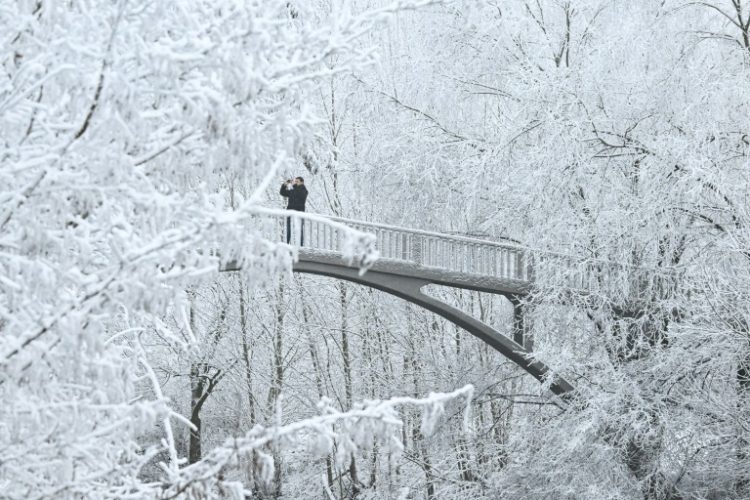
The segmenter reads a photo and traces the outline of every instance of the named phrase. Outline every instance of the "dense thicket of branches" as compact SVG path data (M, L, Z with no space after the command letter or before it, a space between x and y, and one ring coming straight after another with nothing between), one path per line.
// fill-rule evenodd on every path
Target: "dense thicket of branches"
M155 2L7 2L0 5L0 158L0 398L0 487L11 497L86 496L400 498L502 498L681 499L750 497L750 212L748 208L750 57L750 4L744 0L685 1L542 0L411 2L394 5L379 1L245 2L195 0L168 7ZM533 248L565 254L597 282L592 294L577 298L552 285L554 265L538 269L537 287L524 305L537 356L577 387L576 396L562 405L521 371L455 326L378 292L321 278L288 276L291 250L268 239L263 220L277 211L276 181L284 175L306 176L309 211L496 239L509 237ZM432 292L506 333L513 327L513 309L504 298L436 288ZM470 407L454 399L472 390L419 400L430 391L451 392L470 383L474 388ZM243 273L217 275L221 258L246 261ZM353 233L358 252L367 252L369 239ZM400 394L408 398L357 406L357 401L389 399ZM222 257L203 250L219 243Z

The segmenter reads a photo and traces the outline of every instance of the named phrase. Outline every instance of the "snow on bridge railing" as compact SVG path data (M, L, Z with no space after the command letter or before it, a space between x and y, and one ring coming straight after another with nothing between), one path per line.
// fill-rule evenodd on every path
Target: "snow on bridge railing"
M590 259L558 253L536 250L513 243L492 241L336 217L316 215L317 221L291 216L292 244L315 250L342 253L346 239L340 228L331 226L327 221L333 221L350 228L375 235L379 259L403 261L452 272L523 282L536 282L545 288L554 287L578 290L605 295L611 298L637 295L656 290L665 290L675 282L672 273L597 259ZM286 233L286 218L282 218L278 227L283 240Z
M380 259L386 259L410 262L418 265L439 268L443 270L468 274L489 275L504 279L523 281L533 281L530 253L525 249L517 245L405 228L376 223L333 217L325 217L329 220L341 223L353 229L372 234L376 237L376 245ZM344 239L340 230L318 220L305 220L292 216L291 223L293 238L291 243L316 250L341 252ZM286 221L281 220L281 233L285 234Z

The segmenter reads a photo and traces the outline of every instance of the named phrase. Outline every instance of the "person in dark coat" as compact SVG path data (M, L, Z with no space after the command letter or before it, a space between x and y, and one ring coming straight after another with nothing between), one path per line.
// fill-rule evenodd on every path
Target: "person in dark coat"
M304 179L301 177L296 177L293 181L289 180L281 185L280 195L288 199L287 209L304 212L306 200L308 192L304 184ZM286 224L286 242L290 244L292 230L291 229L291 217L287 217ZM304 242L304 219L300 219L300 247Z

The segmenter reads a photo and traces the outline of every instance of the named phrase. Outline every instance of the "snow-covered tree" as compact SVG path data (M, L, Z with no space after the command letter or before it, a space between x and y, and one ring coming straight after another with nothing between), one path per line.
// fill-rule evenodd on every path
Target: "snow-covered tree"
M5 496L28 498L73 495L119 498L151 494L162 486L139 480L139 470L161 450L167 450L165 481L176 477L181 458L175 451L173 423L186 424L169 406L145 350L154 335L189 353L196 346L188 315L188 289L212 278L227 260L240 261L246 281L256 287L290 266L293 250L274 242L276 224L263 221L277 212L261 206L268 187L295 163L317 124L308 97L321 78L370 63L372 51L353 42L392 12L420 2L403 2L355 15L343 4L328 15L305 18L305 10L286 1L241 2L196 0L174 4L147 2L5 2L0 9L2 76L0 80L1 179L0 390L4 404L0 414L0 478ZM352 254L364 259L371 257L371 239L352 231ZM150 443L138 438L156 422L162 422L161 438ZM241 196L228 204L230 188L236 181L252 187ZM341 60L334 70L323 63L333 55ZM176 318L177 326L164 321L168 314ZM144 380L152 387L143 393Z

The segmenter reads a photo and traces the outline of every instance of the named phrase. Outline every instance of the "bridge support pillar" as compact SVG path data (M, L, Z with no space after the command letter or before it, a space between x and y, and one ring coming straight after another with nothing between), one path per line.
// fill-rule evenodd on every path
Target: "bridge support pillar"
M528 330L525 318L525 307L518 297L510 297L509 299L514 308L513 317L513 340L518 344L530 351L532 350L532 340Z

